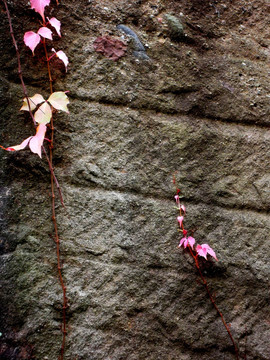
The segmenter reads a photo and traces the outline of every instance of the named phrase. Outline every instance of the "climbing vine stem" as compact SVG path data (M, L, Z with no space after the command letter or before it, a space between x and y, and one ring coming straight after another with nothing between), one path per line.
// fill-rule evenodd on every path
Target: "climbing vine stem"
M63 335L62 338L62 342L60 351L59 360L64 360L64 355L66 339L67 332L66 319L66 312L68 305L67 297L66 292L66 287L63 279L62 270L61 258L60 251L60 239L58 230L58 226L56 216L55 191L55 185L56 183L57 188L59 186L58 182L55 183L54 169L53 166L53 159L54 137L54 128L53 115L50 121L50 126L51 134L50 132L49 151L49 163L52 169L51 174L51 198L52 220L54 228L54 239L56 246L57 265L58 275L62 290L62 299L63 297L62 306L62 321L61 330ZM49 82L50 94L54 93L53 92L53 83L50 66L50 59L48 55L45 37L42 41L46 60ZM43 21L43 26L47 26L44 20ZM61 203L63 198L61 193Z
M51 203L52 219L54 230L54 234L53 238L56 245L57 267L58 275L62 290L62 295L63 299L62 304L62 322L61 326L62 336L62 340L60 352L58 359L63 360L64 356L67 330L66 319L66 312L68 305L66 291L66 287L63 279L60 252L60 239L56 217L55 188L57 188L62 206L64 206L63 196L57 179L54 172L53 161L54 135L54 131L53 116L51 116L50 123L50 139L48 140L49 144L49 156L47 153L45 147L41 145L42 152L44 153L49 166L50 173L51 193ZM20 54L14 34L10 13L6 0L2 0L5 8L8 20L11 38L16 51L18 71L18 73L27 105L27 111L29 111L30 115L36 129L38 129L36 121L32 111L31 102L36 106L32 99L29 98L23 77L20 56ZM46 60L49 79L50 94L53 95L53 82L51 74L50 63L49 64L50 59L48 55L45 37L42 41ZM12 151L16 149L22 149L22 145L11 148L5 148L0 145L4 150ZM43 26L46 27L46 24L43 15ZM52 112L56 112L50 104ZM43 114L45 113L39 108Z
M62 343L60 353L59 360L62 360L64 357L65 346L67 330L66 323L66 312L68 305L66 293L66 287L63 279L60 252L60 240L58 231L58 227L56 218L55 201L55 182L53 172L51 172L51 196L52 202L51 200L52 212L52 219L54 227L54 238L56 245L57 262L58 274L60 282L62 289L63 300L62 307L62 334L63 332ZM49 144L49 163L51 164L53 171L53 159L54 137L54 130L53 115L50 122L51 136ZM46 58L50 88L50 93L53 94L53 87L50 66L49 59L46 46L46 41L44 38L43 44Z
M24 95L27 101L27 102L29 109L30 115L32 119L34 124L36 125L36 122L34 118L33 114L31 110L30 101L28 96L27 89L24 82L21 67L20 54L14 34L11 18L8 6L6 0L2 0L4 4L8 20L9 24L10 33L14 47L16 51L17 63L18 70L18 74L20 79L23 90Z
M179 230L183 235L178 246L179 248L183 247L188 250L194 261L194 263L200 277L202 285L203 285L211 302L217 313L221 319L224 326L229 336L234 349L235 356L236 360L239 360L239 353L238 348L230 330L229 326L226 322L222 313L216 304L215 299L210 290L206 278L203 276L199 261L199 256L204 257L207 261L207 255L211 256L216 260L218 260L214 251L208 244L197 245L194 250L195 240L193 237L193 230L189 231L185 229L184 224L184 219L186 214L186 210L185 206L181 203L179 194L181 190L176 187L176 192L175 199L179 215L177 219L179 227ZM173 182L175 186L176 184L175 177L173 177ZM189 232L192 235L188 236Z
M190 253L193 258L200 277L202 281L202 283L205 288L209 298L218 315L219 315L226 330L234 347L235 355L236 360L239 360L238 348L235 342L231 332L229 326L226 322L222 313L218 307L212 294L210 290L207 282L203 275L199 264L198 257L199 256L195 255L190 245L188 243L188 248Z

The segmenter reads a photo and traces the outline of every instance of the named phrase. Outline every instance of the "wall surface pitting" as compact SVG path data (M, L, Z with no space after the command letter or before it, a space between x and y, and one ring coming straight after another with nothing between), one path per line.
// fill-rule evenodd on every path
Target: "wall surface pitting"
M270 8L266 1L194 1L137 1L117 0L84 1L63 0L56 11L52 12L62 23L63 36L54 46L65 51L71 60L68 73L58 64L53 72L55 90L69 90L70 115L57 114L56 125L55 170L64 195L66 210L57 208L60 235L62 243L63 271L69 299L66 360L205 360L234 359L233 349L225 329L201 286L188 255L179 250L172 176L175 172L187 208L186 227L197 229L194 236L199 243L210 243L220 261L205 264L204 273L216 295L216 300L240 348L241 357L254 360L270 360L269 276L270 142L269 72L270 42L269 38ZM0 358L4 360L52 360L57 358L61 342L61 293L56 270L55 244L50 237L52 230L50 207L50 177L45 159L41 159L27 150L15 153L0 152L0 224L0 267L1 271ZM0 86L1 146L15 145L34 131L27 116L19 112L23 95L17 73L16 55L11 42L6 16L3 10L0 14ZM8 1L15 31L21 51L24 78L30 94L41 93L45 98L49 93L46 69L41 47L34 58L22 43L23 32L38 28L36 16L24 0ZM113 61L96 52L92 44L97 37L107 35L128 43L127 55L117 61ZM116 27L123 23L137 34L149 59L135 57L133 41Z

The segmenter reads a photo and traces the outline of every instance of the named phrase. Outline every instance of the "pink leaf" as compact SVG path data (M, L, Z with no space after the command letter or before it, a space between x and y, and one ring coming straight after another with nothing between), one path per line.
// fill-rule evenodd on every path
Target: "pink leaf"
M30 150L34 153L38 154L41 159L41 149L44 139L46 131L46 125L42 124L41 124L37 127L36 131L36 135L35 136L31 136L24 140L21 144L13 146L6 148L0 145L1 148L8 151L16 151L24 149L29 143Z
M193 250L193 247L195 243L195 239L192 237L187 237L189 238L183 237L180 241L179 245L177 246L179 247L183 246L185 249L189 244Z
M61 26L61 22L54 17L50 19L48 19L48 20L51 26L54 27L54 28L59 36L60 38L61 36L60 30Z
M181 239L179 244L178 247L184 246L182 247L186 248L188 243L187 241L187 238L185 237Z
M44 8L50 4L50 0L30 0L31 5L31 9L33 9L41 15L44 21L45 21L44 16Z
M209 246L208 253L210 256L214 257L217 262L218 260L215 253L213 249Z
M199 244L196 246L196 250L198 254L199 255L203 257L207 260L207 254L208 254L213 257L218 261L218 260L215 253L211 247L207 244L205 244L199 245Z
M39 35L32 31L31 31L24 33L24 41L25 45L29 47L32 51L34 56L34 51L36 47L39 43L41 39Z
M67 68L68 62L69 64L68 58L65 53L61 50L56 52L55 49L52 49L52 51L56 53L54 54L64 63L66 70L67 73Z
M193 237L189 236L187 239L188 242L192 249L193 249L193 247L195 243L195 239Z
M174 196L177 206L177 207L179 210L183 210L184 214L186 211L185 206L183 205L181 205L179 196L178 194Z
M182 216L178 216L177 219L178 222L180 227L182 227L182 225L184 217Z
M37 127L36 131L36 135L32 137L29 143L30 150L34 153L38 154L41 159L41 147L42 147L46 131L46 129L47 129L45 124L41 124Z
M179 195L175 195L174 197L178 208L180 207L180 200Z
M5 149L5 150L10 151L17 151L25 148L28 144L30 140L31 138L32 140L32 136L29 137L22 142L21 144L13 146L6 148Z
M184 205L180 205L180 209L183 210L184 214L186 211L186 209Z
M46 27L42 27L38 30L38 34L45 38L50 39L48 40L52 40L52 31Z

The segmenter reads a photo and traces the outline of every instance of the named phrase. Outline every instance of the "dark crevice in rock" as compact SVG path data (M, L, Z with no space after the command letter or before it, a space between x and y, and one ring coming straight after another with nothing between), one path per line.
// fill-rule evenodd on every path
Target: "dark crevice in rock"
M100 104L101 105L122 108L125 110L128 108L132 110L144 110L145 114L148 111L156 113L161 113L165 115L169 115L174 117L185 116L189 115L198 120L203 121L219 122L220 123L229 124L233 126L237 125L257 128L268 129L270 128L270 124L266 122L258 120L259 121L249 120L239 120L232 118L223 118L216 116L204 115L202 116L198 115L204 112L198 107L197 108L193 107L190 111L184 112L177 112L176 110L166 111L162 109L149 108L148 106L143 107L137 107L128 102L124 103L119 101L120 102L115 102L109 99L105 98L106 100L102 99L98 100L94 99L91 95L90 97L84 96L80 96L76 94L70 94L69 97L75 99L82 101L86 101L90 103ZM184 94L190 92L186 90L182 92Z
M96 251L92 249L88 249L90 248L86 249L85 248L85 252L90 254L96 257L98 257L103 255L108 252L106 251Z
M236 118L223 118L219 116L213 116L209 114L207 115L203 113L205 112L199 105L195 105L189 110L185 112L181 111L180 112L175 109L166 109L161 105L157 104L157 107L154 108L149 105L145 104L141 104L141 106L134 105L128 101L125 101L122 97L121 99L113 100L106 96L101 97L97 98L93 96L82 96L72 92L68 94L70 99L79 100L102 105L109 106L126 109L128 108L132 110L138 111L142 110L145 112L149 111L155 113L160 113L165 115L174 116L191 116L197 120L214 122L236 125L266 129L270 129L270 122L262 120L253 118L254 119L248 119L240 120ZM162 94L183 95L191 93L195 93L199 91L199 89L195 87L187 88L178 88L171 87L163 89L158 93ZM32 82L31 87L35 88ZM17 85L17 83L12 83L13 85ZM37 87L36 91L39 91ZM56 159L59 161L61 159Z

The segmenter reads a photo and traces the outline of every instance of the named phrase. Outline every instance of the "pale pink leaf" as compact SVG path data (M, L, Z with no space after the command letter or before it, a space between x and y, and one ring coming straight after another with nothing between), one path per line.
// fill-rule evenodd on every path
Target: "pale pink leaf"
M178 222L180 227L182 227L182 225L184 218L183 216L178 216L177 219Z
M67 68L68 62L69 64L68 58L65 53L61 50L56 52L56 56L64 63L66 70L67 73Z
M187 240L187 239L188 238L184 237L180 240L180 242L178 246L179 247L184 246L182 247L186 248L188 243Z
M195 240L194 238L189 236L188 238L184 237L180 240L180 242L178 246L179 247L183 246L185 249L189 244L193 250L194 243L195 245Z
M217 262L218 260L215 253L213 249L209 246L208 249L208 254L213 257L214 257Z
M41 39L39 35L32 31L29 31L24 34L24 41L25 45L29 47L32 51L34 56L34 51L36 47L39 43Z
M198 255L204 257L207 261L207 249L198 244L196 247L196 252L197 250Z
M41 103L45 101L45 100L42 95L38 94L36 94L32 97L28 97L31 111L35 110L36 106ZM26 98L24 98L23 101L23 106L19 109L25 111L29 111L28 103Z
M67 106L69 103L69 101L67 95L66 96L65 92L59 91L60 92L55 92L51 94L48 100L48 101L55 109L64 111L68 113L69 113Z
M214 251L208 244L204 244L200 245L198 244L196 248L196 250L198 254L198 255L203 256L207 261L207 254L211 255L213 257L218 261L218 260Z
M50 105L46 102L44 102L38 109L35 113L34 116L36 122L40 124L46 124L50 122L52 115L52 111Z
M195 243L195 239L193 237L190 236L187 238L188 244L191 246L192 250Z
M31 135L30 137L29 137L22 142L21 144L9 147L4 150L11 151L17 151L23 149L27 146L29 142L32 137Z
M48 38L46 39L52 40L52 31L48 28L46 27L42 27L38 30L38 34L42 36L44 38Z
M36 135L32 137L29 143L30 150L34 153L38 154L41 159L41 147L42 147L46 131L46 125L42 124L41 124L37 127L36 131Z
M60 37L61 37L61 33L60 30L61 26L61 22L57 19L54 17L50 19L48 19L48 20L51 26L54 27L54 28L59 36Z
M31 5L31 9L33 9L41 15L44 21L45 21L44 16L44 8L50 4L50 0L30 0Z
M184 214L186 211L185 205L180 205L180 209L183 210Z

